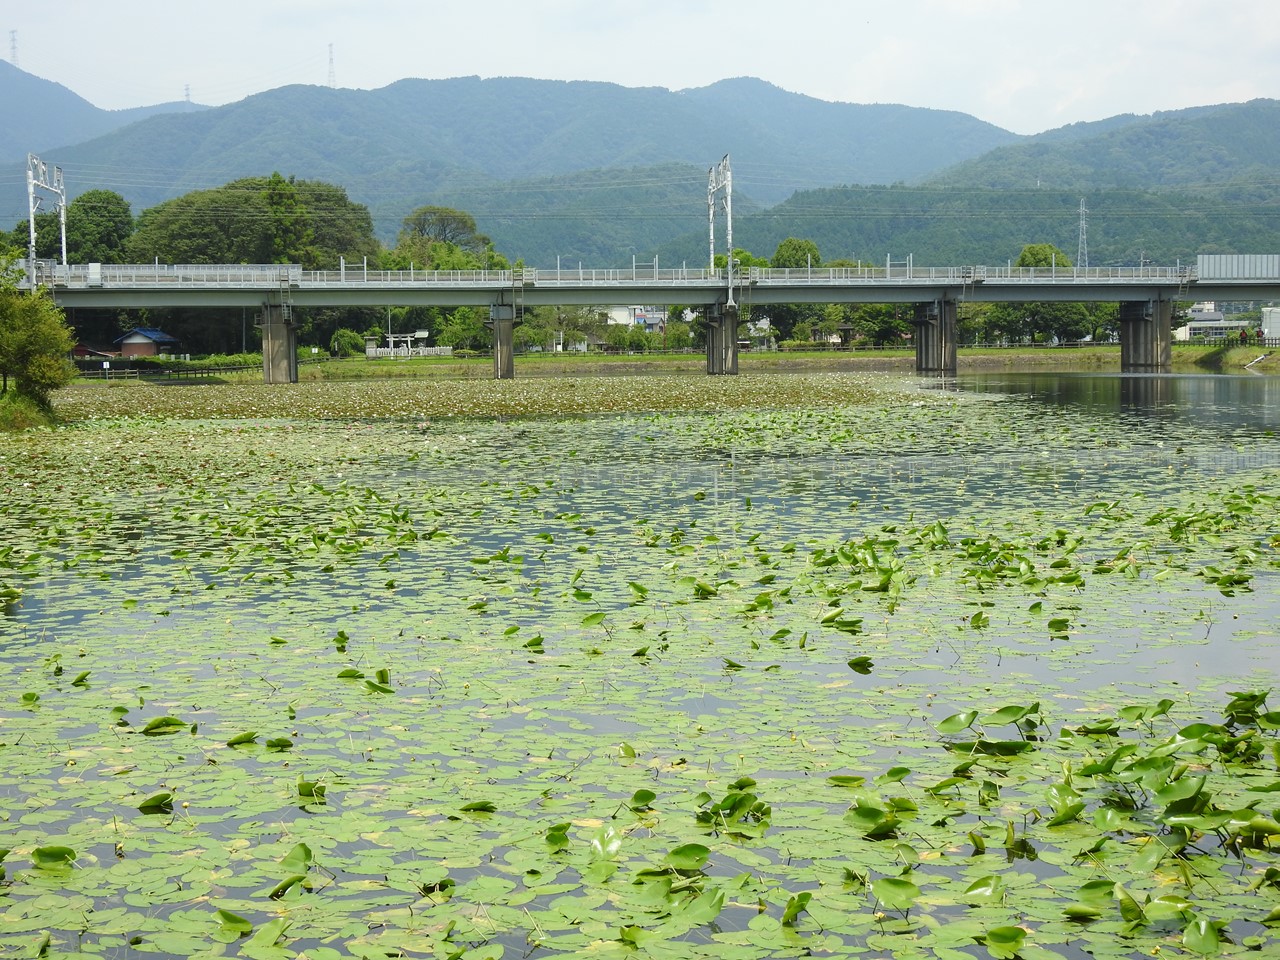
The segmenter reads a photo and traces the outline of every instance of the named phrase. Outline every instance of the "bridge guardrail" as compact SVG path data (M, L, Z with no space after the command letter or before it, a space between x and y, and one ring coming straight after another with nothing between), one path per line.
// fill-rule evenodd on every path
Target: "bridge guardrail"
M36 282L66 288L183 286L278 289L283 286L306 288L369 286L491 286L495 288L518 286L663 286L675 288L726 283L725 270L656 267L548 269L526 267L515 270L448 271L351 269L307 271L296 265L217 264L213 265L116 264L61 265L40 261L35 272ZM1194 267L1144 265L1139 267L1027 268L974 265L945 267L885 266L777 268L752 267L734 277L737 285L782 286L871 284L943 284L978 285L986 283L1131 283L1138 281L1184 284L1198 279Z

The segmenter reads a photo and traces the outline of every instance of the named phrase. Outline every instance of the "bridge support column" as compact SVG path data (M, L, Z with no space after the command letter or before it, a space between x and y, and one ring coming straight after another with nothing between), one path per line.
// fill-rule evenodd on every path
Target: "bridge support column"
M707 313L707 374L712 375L736 375L738 371L737 331L739 314L736 304L717 304L709 305Z
M915 327L916 373L948 377L955 377L957 370L957 353L956 334L957 304L955 300L943 299L929 303L920 303L915 305L914 323Z
M511 304L498 303L491 306L489 326L493 332L494 350L494 375L497 380L514 379L515 374L514 363L514 332L516 307Z
M257 324L261 331L262 340L264 383L298 383L297 345L296 332L292 322L291 311L282 305L265 303L263 307L260 320Z
M1156 299L1149 301L1127 301L1120 304L1119 322L1121 349L1121 373L1168 373L1171 369L1171 325L1174 301Z

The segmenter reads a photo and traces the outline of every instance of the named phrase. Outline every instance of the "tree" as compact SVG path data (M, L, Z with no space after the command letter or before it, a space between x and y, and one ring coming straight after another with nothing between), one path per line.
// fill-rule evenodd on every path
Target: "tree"
M365 338L355 331L348 328L340 328L334 332L329 343L329 349L332 354L341 357L363 356L365 352Z
M900 345L911 335L913 330L910 307L900 305L878 304L856 305L848 311L846 321L851 327L855 338L869 342L877 346Z
M264 263L291 263L309 259L314 236L309 217L299 197L293 178L286 181L279 172L273 172L262 192L268 214L268 231L263 238L264 242L256 261Z
M821 257L817 245L811 240L788 237L779 243L770 262L771 266L777 268L794 268L817 267L821 265Z
M67 210L68 258L71 263L124 263L126 244L134 229L134 220L130 205L124 197L114 191L104 190L90 190L71 201Z
M246 263L279 262L297 263L308 269L337 269L341 257L357 263L367 259L377 264L381 249L373 233L372 219L367 208L349 200L344 189L324 182L286 179L277 173L269 177L245 178L215 189L191 192L143 211L125 251L132 262L149 262L156 258L169 263Z
M485 326L484 315L480 309L472 307L464 307L452 311L445 319L441 327L436 333L436 339L439 344L457 349L477 350L486 349L492 346L492 332Z
M488 239L478 234L475 218L468 213L451 208L436 206L423 206L416 209L403 219L400 236L406 238L416 238L468 248L476 246L483 248Z
M62 312L46 292L23 292L16 289L15 251L0 252L0 398L12 391L16 394L47 410L50 392L72 381L75 372L68 358L74 346L74 338Z
M1085 335L1089 327L1089 315L1081 303L1029 302L1009 304L995 304L987 314L988 334L1013 342L1028 339L1034 344L1039 339L1062 342L1078 340ZM1022 268L1049 269L1072 269L1071 259L1053 244L1038 243L1025 245L1014 266Z
M125 245L135 227L129 202L119 194L106 190L91 190L72 200L67 206L67 259L70 264L124 262ZM61 261L61 229L57 212L47 211L37 215L37 258ZM24 219L15 226L8 238L13 245L24 251L29 247L29 220Z

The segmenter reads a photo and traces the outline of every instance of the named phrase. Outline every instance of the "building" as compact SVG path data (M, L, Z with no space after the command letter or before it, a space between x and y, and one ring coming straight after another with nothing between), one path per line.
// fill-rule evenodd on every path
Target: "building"
M1198 302L1193 305L1187 315L1187 323L1175 330L1172 338L1177 341L1236 339L1242 330L1252 334L1253 327L1246 321L1226 318L1223 312L1218 310L1215 302Z
M135 328L113 342L122 357L172 356L176 355L180 344L179 340L155 328Z
M1280 339L1280 307L1264 307L1261 311L1262 315L1261 328L1263 337L1269 340Z
M643 326L647 333L664 333L667 320L667 311L665 307L653 306L618 306L609 307L606 312L606 316L608 324L635 325Z

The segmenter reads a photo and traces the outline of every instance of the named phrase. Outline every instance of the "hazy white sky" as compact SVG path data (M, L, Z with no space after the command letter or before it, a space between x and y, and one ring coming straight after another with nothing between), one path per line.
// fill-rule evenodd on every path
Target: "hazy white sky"
M189 85L191 99L206 104L227 103L266 89L295 83L328 84L331 46L337 87L376 88L406 77L503 76L611 81L627 86L696 87L734 76L757 76L786 89L830 101L892 103L961 111L1018 133L1034 133L1077 121L1280 95L1280 11L1273 0L820 0L790 4L776 0L482 0L475 2L416 0L222 0L216 4L176 0L63 0L59 3L10 3L0 22L0 54L10 60L16 30L17 64L25 71L61 83L98 106L111 109L182 99Z

